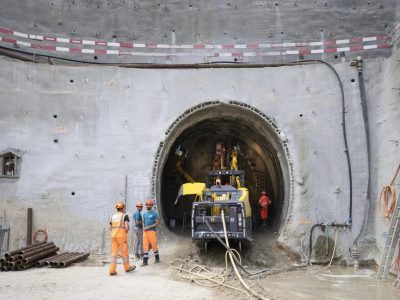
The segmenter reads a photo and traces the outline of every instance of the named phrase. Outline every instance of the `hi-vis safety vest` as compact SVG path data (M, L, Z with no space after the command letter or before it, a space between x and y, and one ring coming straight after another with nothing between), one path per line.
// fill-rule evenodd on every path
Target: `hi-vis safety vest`
M120 212L117 212L112 216L111 221L112 230L111 231L111 237L126 238L127 236L125 228L125 221L124 223L125 214Z

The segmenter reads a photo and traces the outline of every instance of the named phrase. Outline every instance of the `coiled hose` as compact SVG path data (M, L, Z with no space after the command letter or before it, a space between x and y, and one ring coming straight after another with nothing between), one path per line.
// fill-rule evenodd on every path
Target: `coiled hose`
M385 218L389 218L390 216L393 212L395 207L396 201L396 191L394 183L400 171L400 163L398 166L395 174L389 185L384 187L383 188L380 195L380 199L379 206L380 210L383 210L383 214ZM383 208L381 208L381 205L383 205ZM390 200L389 198L390 195Z

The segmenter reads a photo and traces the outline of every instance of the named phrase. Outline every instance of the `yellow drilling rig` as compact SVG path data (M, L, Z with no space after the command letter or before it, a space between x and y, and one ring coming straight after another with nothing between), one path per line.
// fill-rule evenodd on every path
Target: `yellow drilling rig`
M221 143L217 143L211 171L206 172L204 182L196 182L182 167L182 162L184 158L184 154L179 146L176 152L179 157L177 164L177 168L183 177L190 182L181 185L175 204L181 201L191 201L192 206L191 213L191 235L194 242L199 243L203 243L205 251L207 252L207 245L209 241L224 237L224 233L221 214L222 209L224 211L227 237L238 244L240 250L243 242L250 240L250 234L252 227L252 212L249 200L249 192L245 185L245 172L242 170L238 170L238 163L237 158L238 152L235 147L231 152L230 169L226 169L225 156L225 146Z

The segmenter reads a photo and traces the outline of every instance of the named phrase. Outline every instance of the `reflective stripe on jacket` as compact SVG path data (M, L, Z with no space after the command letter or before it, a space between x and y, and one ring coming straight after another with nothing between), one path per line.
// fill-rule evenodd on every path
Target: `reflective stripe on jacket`
M112 216L111 221L112 230L111 231L111 237L126 238L127 236L126 232L124 218L125 220L125 214L121 212L117 212Z

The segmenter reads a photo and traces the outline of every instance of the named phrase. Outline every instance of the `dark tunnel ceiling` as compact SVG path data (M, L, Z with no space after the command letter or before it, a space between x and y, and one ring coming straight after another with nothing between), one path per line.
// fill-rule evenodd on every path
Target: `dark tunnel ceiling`
M215 153L215 144L220 141L224 143L227 151L226 155L229 159L230 154L228 152L233 146L238 144L241 149L254 164L254 168L251 169L250 164L241 156L239 156L239 168L245 170L248 184L253 212L257 219L258 213L258 200L259 192L252 177L255 171L259 173L265 173L264 177L267 188L266 189L269 194L275 201L271 211L271 216L275 219L274 223L279 220L282 208L283 195L282 176L276 151L272 146L271 142L254 126L255 120L246 116L226 116L216 117L204 120L192 125L184 130L176 139L171 149L166 163L163 170L163 177L161 199L164 216L168 219L177 217L177 221L179 222L180 208L173 206L180 185L185 183L184 179L179 175L175 168L176 159L175 150L178 145L184 146L188 151L188 155L184 162L184 169L199 182L204 182L205 172L210 170L212 153Z
M176 145L181 143L184 144L186 140L193 140L205 137L215 140L220 140L226 143L231 142L233 146L236 141L246 145L258 154L264 163L268 161L270 156L274 154L274 151L270 145L262 150L260 145L265 144L270 144L261 136L257 135L254 128L250 128L248 124L252 122L250 120L246 125L242 120L244 119L234 118L230 119L220 118L204 121L193 126L185 130L183 134L178 138L174 144ZM232 145L225 145L228 147Z

